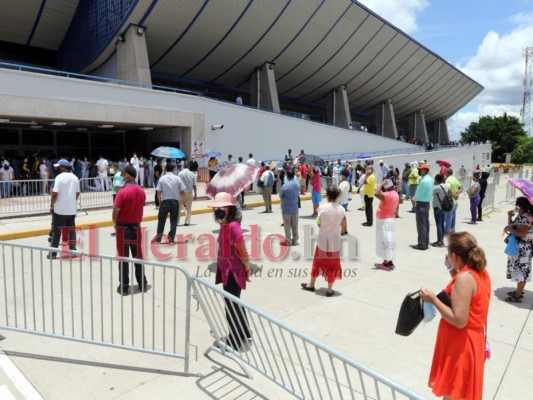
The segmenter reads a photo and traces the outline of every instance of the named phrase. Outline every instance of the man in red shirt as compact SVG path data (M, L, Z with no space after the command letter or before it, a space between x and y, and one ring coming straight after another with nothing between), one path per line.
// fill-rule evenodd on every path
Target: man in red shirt
M306 164L302 163L300 167L300 194L305 194L305 193L307 189L307 181L308 169Z
M122 257L129 257L131 252L131 258L143 259L143 245L141 224L146 197L144 190L135 182L137 173L134 167L130 166L126 166L122 173L124 184L123 188L118 192L114 202L112 217L116 232L116 242L117 256ZM126 295L130 294L129 276L129 263L124 261L119 262L119 278L120 284L117 289L117 292L122 295ZM135 263L135 277L141 292L147 292L148 286L144 271L143 264L139 263Z

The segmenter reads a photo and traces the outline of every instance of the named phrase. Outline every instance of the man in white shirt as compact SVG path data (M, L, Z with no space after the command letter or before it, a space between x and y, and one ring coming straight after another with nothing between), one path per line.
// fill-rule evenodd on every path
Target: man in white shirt
M254 158L252 153L249 153L249 159L245 162L248 164L256 166L256 162ZM252 191L253 191L253 183L252 183L249 190Z
M265 165L265 170L260 178L263 184L262 190L262 194L265 206L265 210L264 213L272 213L272 199L271 201L272 193L272 189L274 181L274 175L270 169L269 165Z
M145 186L145 163L146 161L144 157L142 155L139 159L139 168L138 172L139 180L139 185L144 188Z
M148 167L147 172L147 186L150 187L148 188L153 187L153 180L154 166L154 162L152 157L150 157L149 160L146 160L145 165L146 163Z
M109 167L108 161L102 156L104 155L100 155L99 158L96 163L97 170L97 174L100 181L101 190L104 191L108 191L110 186L109 184L108 173L108 165Z
M3 164L0 170L0 195L3 199L11 196L11 181L14 180L14 171L7 160L3 162Z
M190 223L192 207L192 202L197 199L196 175L189 170L189 161L184 165L184 169L180 171L178 175L184 185L184 195L183 200L179 204L179 212L181 215L181 211L184 206L186 207L186 217L184 225L188 226Z
M339 185L339 192L340 192L337 202L348 212L348 205L350 190L350 184L348 181L349 172L347 169L343 169L340 174L341 177L341 181ZM345 235L348 234L347 227L347 222L346 217L341 221L341 235Z
M158 214L157 235L151 242L161 242L167 217L170 213L170 230L168 234L168 239L167 244L175 244L174 240L178 223L179 225L180 213L180 202L184 202L185 196L184 185L180 177L174 174L174 165L168 162L165 168L166 173L159 179L156 190L160 205Z
M71 171L70 164L66 159L61 159L54 165L60 172L55 179L51 197L50 210L52 214L52 232L51 247L59 248L60 236L64 244L68 243L70 250L76 250L76 233L75 220L77 209L77 200L80 194L80 185L79 180ZM54 252L47 255L47 259L56 259L58 253Z
M135 169L137 174L136 177L136 182L137 184L142 186L142 185L139 181L140 177L139 170L139 164L140 166L139 160L135 152L134 152L132 157L130 160L130 165L132 165Z

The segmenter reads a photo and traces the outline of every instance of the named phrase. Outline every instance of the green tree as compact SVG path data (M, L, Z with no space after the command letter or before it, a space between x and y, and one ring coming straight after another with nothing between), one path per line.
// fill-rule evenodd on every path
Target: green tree
M533 163L533 137L521 137L512 154L512 162L521 164L526 163Z
M461 133L461 142L465 143L476 142L484 142L488 140L492 143L492 162L502 162L505 158L504 153L512 153L522 138L527 138L527 134L523 128L522 124L518 118L505 113L501 116L481 116L478 122L472 122L466 130Z

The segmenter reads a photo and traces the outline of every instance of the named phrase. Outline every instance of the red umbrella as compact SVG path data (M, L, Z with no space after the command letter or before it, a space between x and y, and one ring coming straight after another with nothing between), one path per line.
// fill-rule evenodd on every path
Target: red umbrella
M449 168L451 167L451 163L448 162L444 160L438 160L437 159L436 164L446 166L444 167Z
M533 205L533 182L531 182L525 179L519 178L508 178L508 183L518 189L523 193L525 197L527 197L531 204Z
M260 169L254 165L239 163L237 164L231 164L227 165L218 172L207 186L206 191L207 198L213 199L218 192L226 192L235 197L254 182Z

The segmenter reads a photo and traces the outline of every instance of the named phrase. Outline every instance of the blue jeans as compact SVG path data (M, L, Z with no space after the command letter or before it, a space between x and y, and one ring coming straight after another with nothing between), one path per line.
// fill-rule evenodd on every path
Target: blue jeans
M444 234L447 235L451 230L455 231L456 216L456 212L458 205L459 204L454 204L454 205L451 211L445 213L444 230Z
M0 196L3 198L7 198L11 196L11 182L0 182Z
M408 200L410 199L410 194L409 185L408 181L404 181L402 180L401 190L401 194L406 196L405 199Z
M437 233L437 241L441 243L443 242L444 233L445 227L444 223L445 221L445 215L446 213L440 208L434 208L434 216L436 225Z

